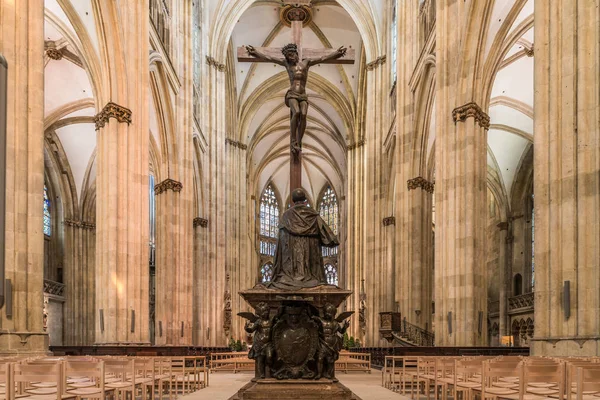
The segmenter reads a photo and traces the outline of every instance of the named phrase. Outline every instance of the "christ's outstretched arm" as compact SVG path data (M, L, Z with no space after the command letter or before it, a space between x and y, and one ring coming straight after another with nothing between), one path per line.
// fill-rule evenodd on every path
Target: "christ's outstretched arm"
M285 60L282 58L276 58L265 54L259 51L255 48L253 46L247 45L245 47L248 52L250 56L277 64L283 66L285 66Z
M346 54L347 48L343 46L341 46L341 47L329 54L318 58L312 59L307 59L306 62L307 60L309 66L315 65L331 60L337 59L342 57Z

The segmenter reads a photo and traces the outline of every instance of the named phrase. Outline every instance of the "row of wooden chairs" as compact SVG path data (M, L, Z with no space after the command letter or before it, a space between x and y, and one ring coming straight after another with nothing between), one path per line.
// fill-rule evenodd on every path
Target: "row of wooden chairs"
M461 400L487 399L530 400L555 399L600 400L600 358L556 358L509 356L501 357L392 357L388 356L382 374L382 383L385 387L405 395L410 393L411 399L420 398L422 394L427 398L447 400L449 396Z
M245 371L254 371L255 367L254 360L248 359L248 352L229 352L227 353L212 353L210 361L211 372L224 371L230 371L234 373ZM336 363L336 371L345 373L352 372L362 372L371 373L371 355L368 353L354 353L346 351L342 351Z
M179 394L187 394L208 386L208 370L205 357L128 357L124 358L114 357L64 357L66 358L0 359L0 400L63 400L98 399L103 400L109 398L116 400L137 399L172 399Z

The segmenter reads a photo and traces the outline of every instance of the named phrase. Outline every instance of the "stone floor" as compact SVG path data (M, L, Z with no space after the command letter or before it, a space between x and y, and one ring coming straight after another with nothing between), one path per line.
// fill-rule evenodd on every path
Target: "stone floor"
M350 389L362 400L407 400L408 398L381 387L381 372L377 370L373 370L371 374L359 373L340 374L338 377L342 383ZM252 375L249 373L241 373L235 374L219 372L210 375L209 387L188 395L181 398L183 400L227 400L236 393L243 386L250 381Z

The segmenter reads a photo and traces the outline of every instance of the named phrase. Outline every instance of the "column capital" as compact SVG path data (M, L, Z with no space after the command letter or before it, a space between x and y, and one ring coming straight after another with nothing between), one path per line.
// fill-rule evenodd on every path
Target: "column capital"
M96 224L94 223L78 220L68 219L66 219L62 222L67 226L81 229L90 230L95 230L96 228Z
M386 226L395 225L395 218L394 216L391 216L384 218L382 222L384 227Z
M456 108L452 111L452 115L455 123L461 121L459 122L463 122L470 117L474 118L483 129L489 129L490 125L490 118L481 108L481 107L474 102L470 102L462 106Z
M415 177L417 178L409 179L407 182L407 187L409 191L412 190L419 188L429 193L434 193L435 183L431 182L422 177Z
M386 62L386 55L381 55L383 56L378 57L374 60L370 62L366 65L366 69L369 71L371 71L382 65Z
M360 147L364 146L366 142L365 139L361 139L347 146L347 150L350 151Z
M181 191L183 187L182 183L174 180L170 178L168 178L163 181L155 185L154 190L155 195L158 195L168 190L172 190L174 192L179 192Z
M195 219L194 217L193 224L194 228L199 226L203 228L206 228L208 225L208 220L200 217L196 217Z
M226 66L225 64L218 61L214 58L211 56L206 56L206 63L210 66L214 67L217 71L224 72L226 71Z
M131 122L132 111L129 109L119 105L113 102L108 102L105 106L94 118L96 130L100 130L102 128L108 123L110 118L115 118L118 122L130 124Z
M233 139L226 138L225 141L225 143L238 148L242 150L247 150L247 145L241 142L233 140Z

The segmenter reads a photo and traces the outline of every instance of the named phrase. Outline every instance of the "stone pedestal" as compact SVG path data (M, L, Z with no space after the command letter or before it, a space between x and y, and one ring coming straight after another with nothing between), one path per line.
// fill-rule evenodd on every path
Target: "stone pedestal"
M279 400L310 400L325 399L346 400L357 399L349 389L340 383L325 379L314 381L282 380L281 381L271 379L252 382L243 387L237 394L230 398L230 400L278 399Z
M334 368L348 323L344 321L354 312L346 312L336 316L338 307L353 292L329 285L291 290L270 289L260 284L251 289L239 293L255 310L256 314L248 313L238 314L249 320L246 326L246 331L254 333L254 343L248 357L256 360L257 367L254 381L245 387L232 399L352 399L352 392L336 381Z

